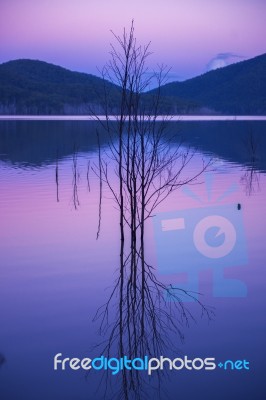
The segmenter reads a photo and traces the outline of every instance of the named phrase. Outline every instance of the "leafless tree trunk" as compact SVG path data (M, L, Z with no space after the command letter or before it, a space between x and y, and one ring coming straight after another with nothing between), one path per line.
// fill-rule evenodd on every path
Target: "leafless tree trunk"
M105 121L102 123L109 135L109 144L105 151L99 150L99 165L97 171L101 184L107 185L119 210L120 238L120 259L119 272L107 303L97 311L96 318L100 318L100 333L109 335L104 351L107 356L122 357L126 355L130 358L163 355L168 346L172 347L171 336L176 335L183 340L182 324L188 324L192 315L181 299L183 295L193 297L200 306L202 313L210 317L210 310L189 293L182 290L171 291L171 287L162 283L157 279L154 269L146 260L145 245L146 226L148 219L152 218L157 207L174 191L184 185L195 181L208 166L204 162L196 175L186 177L186 168L195 154L191 149L182 150L181 144L174 146L167 130L167 124L171 118L160 116L160 88L167 76L168 70L163 66L151 77L146 66L146 61L150 54L149 46L138 46L134 32L133 21L129 33L124 30L122 37L114 35L116 46L111 45L111 59L103 71L103 78L111 81L119 87L120 105L119 115L112 121L110 117L113 113L109 105L107 90L104 98L105 114ZM126 399L132 398L145 399L145 390L141 384L140 373L135 370L122 370L121 398ZM152 98L147 99L144 93L154 77L157 81L158 89ZM109 321L110 308L116 303L118 297L118 304L114 322ZM113 165L115 168L115 180L111 174ZM166 301L167 294L171 301Z

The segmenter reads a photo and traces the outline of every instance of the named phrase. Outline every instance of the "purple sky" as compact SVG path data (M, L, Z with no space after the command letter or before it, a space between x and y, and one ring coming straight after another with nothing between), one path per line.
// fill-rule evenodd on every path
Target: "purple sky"
M164 63L171 67L170 80L185 79L202 73L210 69L226 65L239 60L253 57L266 52L266 0L93 0L0 0L0 63L11 59L24 58L38 59L60 65L73 70L97 74L97 67L101 68L108 59L109 43L113 40L110 30L120 34L124 26L129 27L132 18L135 18L136 35L139 42L145 44L150 41L153 54L149 60L151 67L156 67L156 63Z

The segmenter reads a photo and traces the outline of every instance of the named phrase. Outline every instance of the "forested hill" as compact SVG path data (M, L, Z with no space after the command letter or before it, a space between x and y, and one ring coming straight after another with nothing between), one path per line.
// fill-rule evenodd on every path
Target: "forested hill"
M100 108L101 99L103 95L103 79L89 74L74 72L58 66L41 61L22 59L7 62L0 65L0 113L23 114L78 114L89 113L92 106L94 111L99 112ZM110 101L115 101L120 90L113 84L106 82L110 96Z
M21 59L0 64L0 114L90 114L92 110L97 113L103 113L102 103L104 83L103 79L89 74L73 72L61 67L41 61ZM266 54L209 72L195 78L182 82L175 82L164 85L161 89L163 106L161 110L175 114L182 114L186 113L195 114L211 113L228 114L266 115ZM112 83L105 81L108 93L108 102L115 111L119 101L120 89ZM143 95L143 104L152 104L152 95L157 91L155 89Z
M164 85L161 89L162 95L181 100L189 100L199 104L204 107L216 110L220 113L233 115L240 114L266 115L266 53L254 58L211 71L197 77L181 82L175 82Z

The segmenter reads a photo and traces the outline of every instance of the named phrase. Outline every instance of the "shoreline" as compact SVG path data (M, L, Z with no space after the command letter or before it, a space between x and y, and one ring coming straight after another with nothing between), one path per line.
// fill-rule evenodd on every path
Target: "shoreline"
M266 115L258 116L259 115L252 116L254 115L178 115L168 116L160 115L156 117L156 121L161 121L166 118L169 121L208 121L266 121ZM94 116L88 115L0 115L0 120L12 121L13 120L26 120L33 121L35 120L40 121L44 120L51 121L98 121L96 120L105 121L106 117L103 115ZM114 121L119 117L114 115L109 117L109 121Z

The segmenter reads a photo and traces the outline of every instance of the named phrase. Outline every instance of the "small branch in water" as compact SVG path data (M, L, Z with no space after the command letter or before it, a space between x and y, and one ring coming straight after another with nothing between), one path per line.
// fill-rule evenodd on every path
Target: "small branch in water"
M79 175L77 167L77 151L76 146L74 146L73 159L73 198L73 203L76 210L80 204L79 202L78 191L78 185Z
M6 361L6 360L3 354L0 353L0 368Z
M56 186L56 190L57 202L59 202L59 176L58 161L58 150L57 148L56 157L56 165L55 174Z
M86 174L87 179L87 183L89 192L90 192L90 182L89 178L90 166L90 160L88 160L87 171L87 176Z
M102 167L101 150L99 134L98 130L97 132L98 148L98 153L99 171L99 195L98 222L98 227L97 231L96 240L98 240L100 234L101 224L102 206Z

